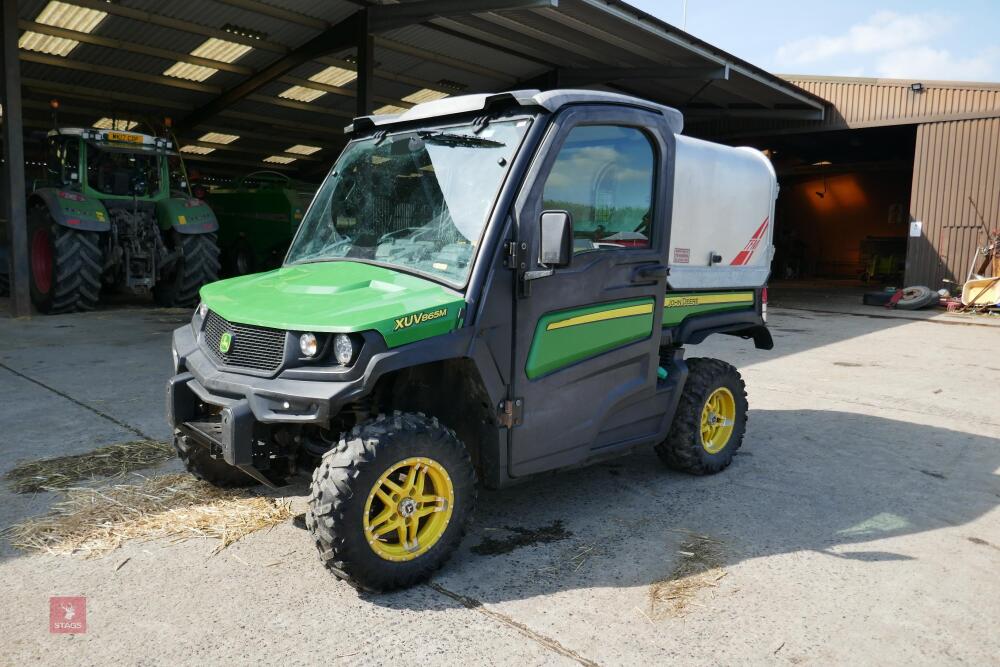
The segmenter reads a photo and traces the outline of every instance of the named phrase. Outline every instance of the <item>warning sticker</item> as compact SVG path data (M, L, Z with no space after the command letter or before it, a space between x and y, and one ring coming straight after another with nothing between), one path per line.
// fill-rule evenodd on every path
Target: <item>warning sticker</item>
M690 262L690 249L678 247L674 249L673 256L673 263L678 264L686 264Z

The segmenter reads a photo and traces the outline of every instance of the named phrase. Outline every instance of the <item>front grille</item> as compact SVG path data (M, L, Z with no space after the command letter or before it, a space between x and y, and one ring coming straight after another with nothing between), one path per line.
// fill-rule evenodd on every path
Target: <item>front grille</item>
M209 311L204 325L203 334L204 347L220 363L227 366L251 369L259 371L274 372L281 367L284 357L286 331L233 323L226 320L213 311ZM220 344L223 334L228 332L232 338L227 353L220 352Z

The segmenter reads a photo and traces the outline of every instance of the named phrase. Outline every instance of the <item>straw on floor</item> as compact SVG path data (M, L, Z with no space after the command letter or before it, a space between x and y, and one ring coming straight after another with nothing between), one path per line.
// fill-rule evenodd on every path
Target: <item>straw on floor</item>
M666 578L653 584L649 591L650 610L653 618L660 618L672 614L681 614L692 603L698 592L706 588L715 588L719 580L727 575L722 568L723 561L720 542L706 536L689 533L689 538L682 543L679 551L680 559L670 575Z
M253 532L271 527L292 517L290 503L286 500L256 495L249 491L218 489L187 474L171 474L140 479L139 483L65 489L66 498L55 504L49 514L24 520L5 531L14 547L31 551L88 558L106 555L128 541L168 538L178 541L199 537L219 540L214 553Z
M31 493L52 489L66 488L82 481L105 477L122 476L132 471L153 466L173 458L175 454L172 444L150 440L138 440L98 448L88 453L27 461L16 466L4 475L15 493Z

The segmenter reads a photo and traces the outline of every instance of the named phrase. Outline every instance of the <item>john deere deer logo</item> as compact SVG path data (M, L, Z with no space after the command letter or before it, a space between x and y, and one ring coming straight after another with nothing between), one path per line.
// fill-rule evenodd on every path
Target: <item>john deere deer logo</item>
M229 352L232 342L233 337L231 333L225 331L220 338L219 345L219 349L220 353L225 354Z

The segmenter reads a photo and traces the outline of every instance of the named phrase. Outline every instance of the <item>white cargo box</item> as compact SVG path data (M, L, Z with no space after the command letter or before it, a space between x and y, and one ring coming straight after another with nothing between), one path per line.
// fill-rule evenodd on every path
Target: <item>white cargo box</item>
M772 239L774 208L778 190L776 174L769 160L759 151L746 147L734 148L676 134L676 153L672 224L668 260L670 268L669 282L671 289L740 288L763 286L768 278L773 252Z

